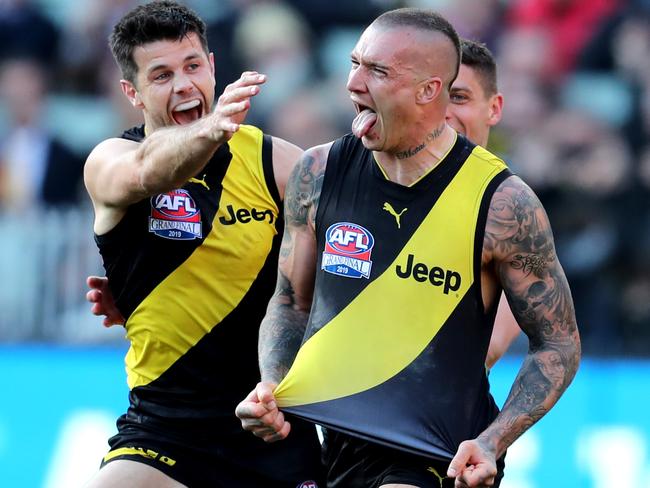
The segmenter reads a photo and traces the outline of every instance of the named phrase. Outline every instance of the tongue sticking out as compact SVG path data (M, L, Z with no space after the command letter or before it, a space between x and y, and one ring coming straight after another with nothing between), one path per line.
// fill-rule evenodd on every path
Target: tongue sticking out
M376 122L377 120L377 114L369 109L365 109L357 115L352 123L352 131L356 137L361 138L365 136Z

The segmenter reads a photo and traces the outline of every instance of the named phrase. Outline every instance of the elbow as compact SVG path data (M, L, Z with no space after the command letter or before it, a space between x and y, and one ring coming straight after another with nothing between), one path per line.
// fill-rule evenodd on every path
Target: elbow
M576 368L576 370L580 362L582 353L580 336L578 331L576 327L569 336L569 338L567 350L567 354L572 358Z
M581 341L577 329L571 336L571 340L567 347L564 349L565 365L565 389L572 382L579 368L581 360Z
M574 351L575 365L576 372L577 370L581 361L582 350L581 349L581 342L579 334L577 330L576 330L574 334L573 347Z

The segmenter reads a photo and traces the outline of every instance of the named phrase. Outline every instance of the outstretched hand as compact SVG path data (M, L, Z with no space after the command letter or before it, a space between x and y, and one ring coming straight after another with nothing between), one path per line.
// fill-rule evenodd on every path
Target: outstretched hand
M118 309L108 285L108 277L89 276L87 279L87 284L90 289L86 295L87 301L91 303L91 311L94 315L99 316L104 315L103 324L106 328L115 325L122 325L126 322Z
M249 100L260 92L260 85L266 81L266 76L253 71L247 71L242 73L239 79L227 86L224 90L223 94L219 96L214 110L210 116L214 123L211 128L212 132L212 137L219 142L228 141L238 129L240 124L244 121L251 105Z
M290 431L291 427L290 423L284 419L283 413L279 411L272 391L278 386L272 383L259 382L256 387L236 408L235 414L241 421L243 429L251 432L256 436L261 438L266 442L274 442L286 438Z
M455 478L455 488L483 488L493 486L497 473L496 461L494 453L482 446L480 442L475 439L465 441L460 444L456 454L450 463L447 474L448 478Z

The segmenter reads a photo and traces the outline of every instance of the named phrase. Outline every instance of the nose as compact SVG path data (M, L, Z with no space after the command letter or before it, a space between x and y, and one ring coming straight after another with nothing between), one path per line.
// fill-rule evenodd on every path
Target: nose
M365 83L362 71L364 69L360 66L355 67L350 70L346 87L349 92L361 92L365 91Z
M173 87L175 93L183 93L191 90L193 85L189 77L185 72L181 72L174 75L174 82Z

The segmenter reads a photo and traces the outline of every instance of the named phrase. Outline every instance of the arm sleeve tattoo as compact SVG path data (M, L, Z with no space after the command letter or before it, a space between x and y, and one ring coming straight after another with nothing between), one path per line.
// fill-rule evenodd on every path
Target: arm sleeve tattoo
M500 185L492 199L489 211L483 250L491 254L496 272L505 292L515 317L529 339L529 351L511 389L502 411L492 424L479 436L479 440L496 450L498 457L522 434L550 410L569 385L576 373L580 359L580 343L572 298L564 272L557 258L552 234L548 218L541 204L530 188L516 177L510 177Z
M329 146L320 146L306 152L293 170L286 187L284 207L285 217L285 227L280 252L277 287L268 307L266 315L260 327L258 350L262 380L278 383L287 373L301 344L308 320L311 303L316 260L315 217L322 186Z

